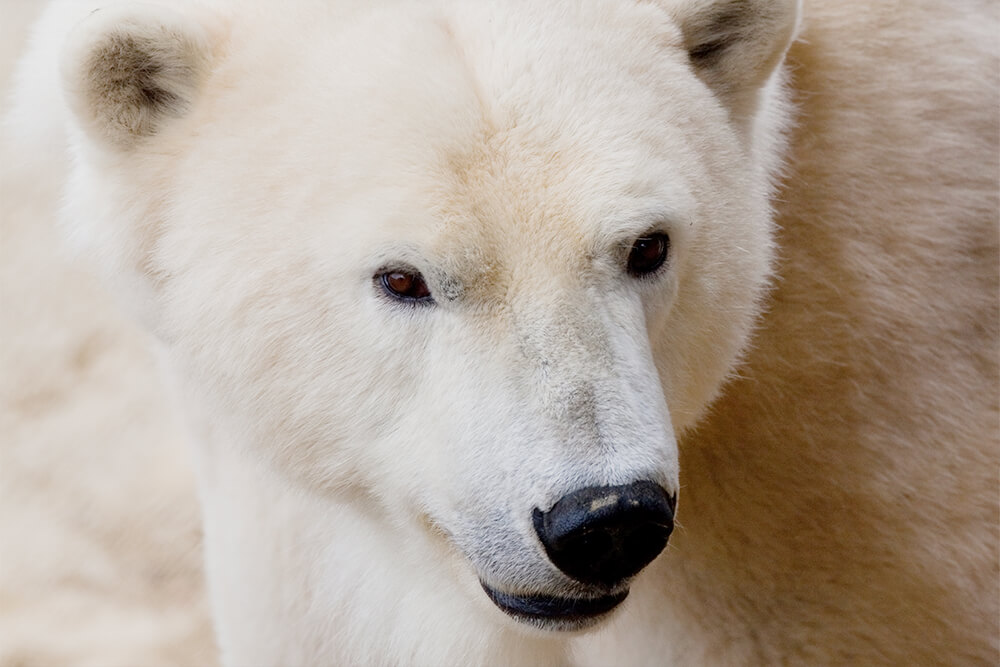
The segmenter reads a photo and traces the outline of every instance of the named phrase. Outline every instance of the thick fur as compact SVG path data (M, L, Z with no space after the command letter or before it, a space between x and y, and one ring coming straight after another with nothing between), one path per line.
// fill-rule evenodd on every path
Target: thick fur
M59 3L44 16L21 71L7 128L38 174L66 174L63 227L130 313L155 337L191 430L205 523L207 578L224 663L608 664L987 663L997 658L997 92L997 10L986 2L957 5L698 1L553 3L228 4ZM652 478L680 496L680 526L667 552L632 582L629 600L601 625L580 634L534 630L505 616L484 596L478 581L515 593L589 594L549 565L533 536L529 513L577 487ZM652 230L670 233L672 254L662 273L637 281L621 270L631 241ZM392 302L372 279L380 270L405 265L422 270L436 295L433 307Z

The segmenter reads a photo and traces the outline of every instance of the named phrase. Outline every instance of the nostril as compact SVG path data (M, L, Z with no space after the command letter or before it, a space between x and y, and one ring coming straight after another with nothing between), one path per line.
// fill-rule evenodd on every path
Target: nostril
M654 482L644 480L627 485L585 488L563 496L547 513L536 508L533 513L534 527L551 561L564 573L580 582L605 586L613 586L634 575L655 558L665 546L673 527L673 517L676 499Z

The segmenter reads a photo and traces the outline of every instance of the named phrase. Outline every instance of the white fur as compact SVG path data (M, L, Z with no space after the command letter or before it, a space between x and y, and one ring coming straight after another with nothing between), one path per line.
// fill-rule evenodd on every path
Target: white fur
M718 65L691 65L687 51L718 35L704 26L722 2L597 2L281 3L221 1L183 4L57 3L43 19L23 67L11 122L30 145L44 140L57 163L70 159L63 224L128 309L156 337L192 431L205 521L207 570L218 640L225 664L553 664L624 657L640 665L659 660L672 644L679 659L700 662L713 655L711 634L673 632L699 614L696 600L671 601L669 555L635 578L633 595L600 632L578 635L535 631L505 616L484 596L479 580L508 593L581 594L582 588L549 564L532 528L530 513L581 487L653 478L673 494L680 490L677 436L694 427L743 355L773 269L774 226L771 199L786 147L791 99L780 63L800 23L798 2L750 2L732 46ZM119 79L87 58L121 33L148 45L149 77L173 103L137 107ZM392 302L372 279L380 270L406 264L425 274L437 301L427 308ZM623 271L629 245L652 229L670 233L671 254L665 271L640 281ZM734 663L776 653L734 643Z

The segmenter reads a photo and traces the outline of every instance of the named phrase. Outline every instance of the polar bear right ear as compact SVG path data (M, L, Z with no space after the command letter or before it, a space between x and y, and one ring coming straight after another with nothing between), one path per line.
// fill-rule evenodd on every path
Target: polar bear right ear
M183 116L189 109L211 64L213 52L220 40L218 20L201 14L189 16L167 7L141 3L123 3L95 10L71 31L61 56L62 80L68 103L82 128L93 141L121 150L133 147L143 139L154 135L170 120Z
M725 104L736 118L747 118L755 112L757 93L780 63L798 30L802 0L676 0L665 3L664 7L681 29L685 47L696 73Z

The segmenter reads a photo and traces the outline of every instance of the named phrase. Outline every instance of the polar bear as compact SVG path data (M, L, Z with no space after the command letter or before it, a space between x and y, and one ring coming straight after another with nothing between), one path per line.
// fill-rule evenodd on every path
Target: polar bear
M980 1L945 7L796 0L668 0L351 2L206 0L202 2L59 2L45 14L22 66L11 117L31 167L66 177L63 229L133 316L152 334L190 429L204 515L208 582L223 664L841 664L987 662L996 658L997 167L995 6Z

